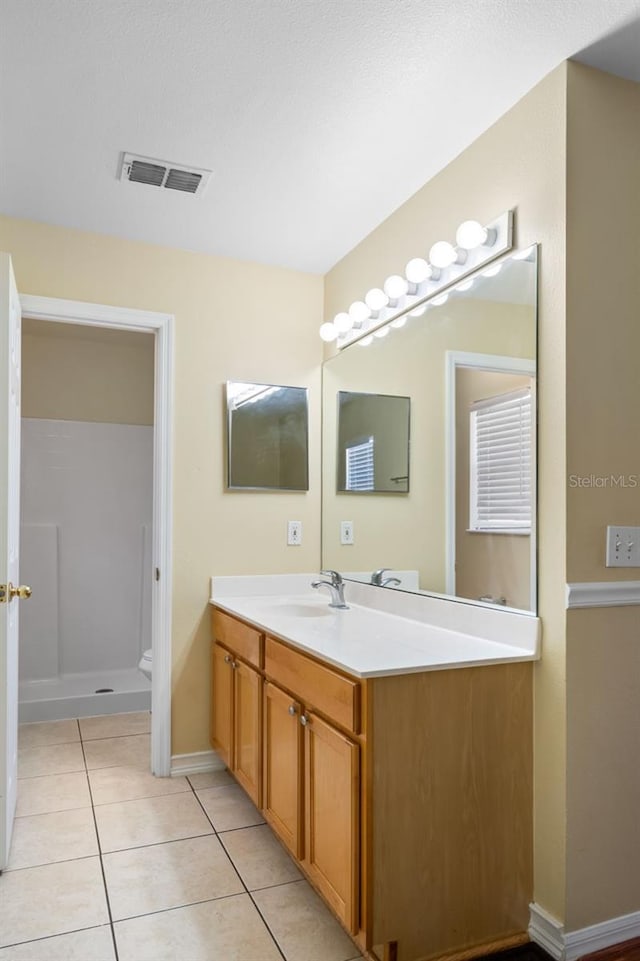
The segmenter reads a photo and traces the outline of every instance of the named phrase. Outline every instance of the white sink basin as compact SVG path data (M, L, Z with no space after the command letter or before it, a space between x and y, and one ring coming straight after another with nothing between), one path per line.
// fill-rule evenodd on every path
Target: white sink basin
M273 603L273 608L283 615L295 617L322 617L330 615L333 611L329 608L328 603L323 605L310 603L298 602L281 601Z

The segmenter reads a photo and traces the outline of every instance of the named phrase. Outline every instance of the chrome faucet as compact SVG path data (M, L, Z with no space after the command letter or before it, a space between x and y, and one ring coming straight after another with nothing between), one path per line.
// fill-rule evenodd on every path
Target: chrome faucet
M372 573L370 583L375 586L385 587L389 585L401 585L401 580L395 577L384 578L383 575L391 568L383 568L377 570Z
M330 580L321 580L312 582L311 587L317 589L321 587L328 587L331 593L330 607L340 609L348 609L348 605L345 603L344 594L344 583L340 573L333 570L320 570L322 576L330 577Z

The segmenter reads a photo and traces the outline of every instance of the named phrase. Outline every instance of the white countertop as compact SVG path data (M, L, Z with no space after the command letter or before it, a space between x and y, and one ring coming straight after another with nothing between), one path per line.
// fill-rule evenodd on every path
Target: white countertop
M301 649L315 655L349 673L363 678L435 670L534 660L539 657L539 623L536 617L527 617L524 622L513 622L513 643L505 641L505 629L499 620L500 630L491 631L494 615L509 617L509 613L489 611L491 617L483 619L482 608L461 604L458 626L447 626L370 607L389 592L364 585L346 584L345 594L349 610L330 609L326 592L319 594L309 587L311 575L284 576L213 578L211 601L224 610ZM416 608L407 595L406 608L414 613Z

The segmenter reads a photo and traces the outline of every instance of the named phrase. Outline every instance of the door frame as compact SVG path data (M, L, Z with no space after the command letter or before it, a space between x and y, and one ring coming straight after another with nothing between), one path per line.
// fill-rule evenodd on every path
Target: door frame
M159 579L153 578L152 609L152 691L151 770L157 776L171 776L171 648L172 602L172 420L173 398L173 315L49 297L19 294L23 318L137 332L151 332L155 333L154 416L153 522L152 544L153 566L159 573Z
M460 367L518 375L525 375L533 378L532 390L533 410L536 411L536 360L530 359L462 351L448 350L445 359L445 552L446 594L455 595L456 513L455 491L456 473L456 369ZM536 486L537 470L536 466L537 438L532 453L532 525L530 537L530 602L533 613L537 610L537 535Z

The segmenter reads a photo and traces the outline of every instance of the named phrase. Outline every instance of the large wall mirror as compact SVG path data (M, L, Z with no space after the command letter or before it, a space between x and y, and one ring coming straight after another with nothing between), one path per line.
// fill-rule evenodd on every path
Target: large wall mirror
M356 342L326 362L323 369L323 567L339 569L346 576L370 582L375 571L390 569L378 581L393 589L454 596L474 603L493 604L527 612L536 611L535 461L536 447L536 328L537 250L534 246L524 257L517 254L473 277L450 292L446 302L411 310L382 337L373 337L365 347ZM337 407L341 393L409 397L411 412L410 486L403 497L341 492L340 479ZM345 546L339 541L342 520L353 522L354 544Z
M308 471L308 390L304 388L230 381L226 386L227 416L227 485L229 489L307 491L309 486Z

